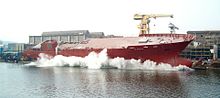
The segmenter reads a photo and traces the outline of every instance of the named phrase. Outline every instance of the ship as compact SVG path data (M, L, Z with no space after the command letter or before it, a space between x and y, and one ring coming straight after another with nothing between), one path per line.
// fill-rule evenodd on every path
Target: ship
M92 52L100 53L103 49L107 49L107 56L110 58L115 58L119 57L123 58L127 60L132 59L140 60L143 62L147 60L150 60L158 63L165 63L169 64L173 66L184 65L188 67L192 67L192 63L190 59L183 58L178 55L182 52L181 51L185 49L189 43L195 39L195 36L188 34L177 34L173 31L178 28L173 25L170 26L172 32L168 33L158 34L150 34L150 29L149 25L150 21L151 18L166 17L173 17L173 15L159 14L135 14L134 17L135 20L141 20L141 23L137 26L140 30L139 36L135 37L124 37L102 38L94 38L86 39L82 41L77 43L63 42L59 42L55 40L47 40L37 45L32 48L28 49L23 52L23 56L24 58L35 59L39 58L39 54L42 53L46 54L52 57L56 56L57 55L69 56L84 57L88 55Z

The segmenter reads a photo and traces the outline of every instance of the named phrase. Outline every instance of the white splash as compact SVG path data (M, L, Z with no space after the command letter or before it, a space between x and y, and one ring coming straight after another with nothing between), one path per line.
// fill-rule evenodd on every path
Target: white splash
M169 64L162 63L158 64L155 62L148 60L144 61L146 62L141 63L141 60L137 60L133 59L129 60L125 60L124 58L116 57L118 58L109 59L107 55L107 49L105 49L98 53L92 52L87 56L83 58L82 57L70 56L72 57L67 57L60 55L54 56L56 57L51 57L44 54L40 54L39 57L40 57L36 62L32 62L28 64L25 65L28 66L44 67L59 66L73 66L86 67L90 69L99 69L102 67L112 67L120 69L132 69L149 70L170 70L174 71L183 70L193 70L183 65L178 65L180 66L173 67Z

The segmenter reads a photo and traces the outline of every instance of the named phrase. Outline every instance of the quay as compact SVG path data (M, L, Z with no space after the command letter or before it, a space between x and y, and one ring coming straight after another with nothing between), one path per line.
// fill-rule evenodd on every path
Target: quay
M193 61L193 65L192 68L196 70L201 70L214 69L220 69L220 61L218 60L214 60L216 61L207 62L209 63L202 61Z

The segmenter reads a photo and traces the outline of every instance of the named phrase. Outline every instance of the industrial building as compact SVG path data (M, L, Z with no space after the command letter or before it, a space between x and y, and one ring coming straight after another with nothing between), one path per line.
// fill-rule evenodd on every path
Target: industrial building
M91 33L87 30L73 30L69 31L55 31L47 32L43 32L41 36L29 36L29 44L31 45L35 45L40 43L46 40L54 40L66 42L71 42L75 43L79 42L88 38L102 38L104 37L104 33L102 32L91 32Z
M7 48L8 47L7 51L10 52L21 52L25 50L26 49L26 45L23 43L8 43L8 44Z
M188 31L187 34L192 34L196 36L196 39L189 45L188 46L181 54L181 56L191 59L205 58L206 59L219 59L220 57L220 29L219 31L215 30L217 31Z
M90 32L89 34L89 38L104 38L105 36L103 32Z
M26 49L26 45L28 44L20 43L9 43L0 45L0 61L4 61L3 60L6 62L16 62L16 63L20 60L21 56L21 53Z

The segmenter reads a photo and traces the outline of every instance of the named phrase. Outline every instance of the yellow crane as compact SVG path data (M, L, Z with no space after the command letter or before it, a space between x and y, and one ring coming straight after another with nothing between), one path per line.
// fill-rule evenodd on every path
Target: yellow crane
M140 35L145 34L149 34L150 30L149 24L150 22L150 18L156 18L154 19L161 17L169 17L173 18L173 15L171 14L135 14L134 16L134 20L141 20L141 22L138 26L138 29L140 29Z

